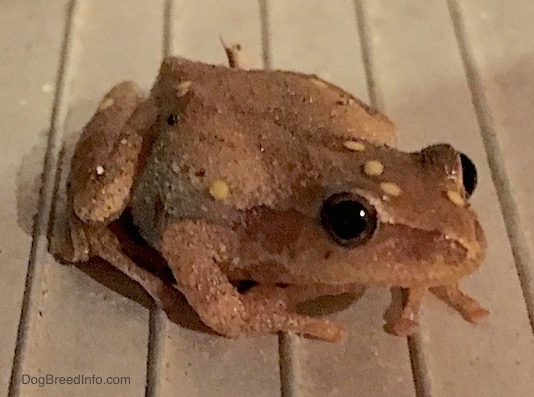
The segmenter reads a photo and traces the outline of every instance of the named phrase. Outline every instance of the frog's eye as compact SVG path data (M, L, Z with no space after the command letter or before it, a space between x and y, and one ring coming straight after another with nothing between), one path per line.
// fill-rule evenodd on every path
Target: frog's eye
M375 209L363 198L357 195L350 193L338 193L331 196L324 201L321 213L321 220L324 228L335 242L344 246L355 246L367 242L373 235L377 227L377 218Z
M470 197L474 191L476 187L477 183L477 172L476 168L474 164L469 157L462 153L460 153L460 159L462 170L462 177L464 188L468 197Z
M167 121L168 125L172 126L176 124L177 124L178 120L178 116L175 114L170 114L168 117Z

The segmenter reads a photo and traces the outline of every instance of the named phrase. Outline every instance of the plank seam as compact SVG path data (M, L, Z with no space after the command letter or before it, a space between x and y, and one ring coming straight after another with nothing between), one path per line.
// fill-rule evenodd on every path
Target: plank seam
M415 391L417 397L429 397L432 395L431 390L432 389L430 380L427 375L428 369L422 347L423 343L421 339L420 332L419 332L414 335L407 338L408 347L410 356L411 367L414 381Z
M357 26L360 43L361 53L369 100L371 106L383 108L383 103L379 103L376 82L374 78L374 74L372 68L373 61L370 43L370 35L368 27L366 23L362 1L363 0L354 0L354 6Z
M534 333L534 273L529 267L530 260L526 238L522 232L521 221L517 205L512 193L512 188L508 178L503 154L498 141L496 128L492 118L489 104L483 92L484 85L473 56L473 51L467 40L465 25L459 5L456 0L447 0L448 7L463 64L464 70L468 84L483 143L487 154L487 159L496 191L504 221L523 295L526 305L532 332Z
M166 57L170 55L170 52L172 43L172 39L171 30L172 22L171 17L172 19L173 1L171 0L164 0L163 15L163 30L162 34L163 40L162 39L163 47L162 49L163 53L163 57Z
M267 0L259 0L260 15L261 27L261 32L262 56L263 64L265 69L270 69L272 60L271 55L271 32L269 20L269 11L268 4Z
M156 307L150 308L149 327L148 346L147 351L146 380L145 397L153 397L158 395L160 374L160 365L157 365L162 362L163 352L162 354L164 337L165 322L168 321L164 312ZM162 34L163 38L163 42L162 54L164 58L170 55L172 46L172 20L174 0L164 0L163 15L163 30Z
M33 238L29 258L19 324L8 393L9 397L20 396L20 380L23 368L22 364L27 352L27 340L32 311L36 304L34 295L37 282L42 272L42 266L38 266L48 249L47 234L51 217L52 204L56 181L57 166L60 153L58 142L59 137L58 124L65 111L64 100L66 82L70 60L71 41L74 23L74 18L77 8L77 0L71 0L66 7L64 33L56 79L55 92L50 121L50 126L39 195L38 210L33 229Z
M279 337L279 361L280 377L281 397L295 397L299 395L298 391L300 383L299 359L298 350L298 337L287 333L279 332L278 339Z
M163 356L162 351L163 350L162 346L164 339L164 335L165 323L167 320L165 313L156 308L150 310L149 331L148 351L147 360L147 378L145 392L145 397L153 397L158 395L160 374L160 370Z

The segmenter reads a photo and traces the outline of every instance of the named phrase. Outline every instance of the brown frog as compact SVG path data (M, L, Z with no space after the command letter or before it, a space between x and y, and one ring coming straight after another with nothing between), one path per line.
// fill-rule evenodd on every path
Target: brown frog
M150 96L144 100L131 82L120 83L107 94L80 137L72 162L68 188L71 250L62 256L70 261L84 261L94 256L103 258L141 284L164 310L174 303L167 298L174 287L181 291L205 324L226 337L287 331L336 342L344 334L344 325L297 313L295 304L315 297L359 291L366 286L402 287L407 293L404 309L390 329L398 335L408 335L416 329L416 317L423 295L429 290L451 303L468 321L477 322L489 313L458 289L458 280L474 271L483 261L486 241L476 216L467 201L476 185L476 169L467 157L447 144L429 146L416 153L404 153L394 148L395 127L386 117L339 88L313 75L281 71L245 70L240 67L238 47L228 47L231 67L208 65L174 57L165 58ZM129 209L136 227L145 240L163 256L176 281L174 285L141 268L127 256L109 224ZM257 285L241 293L234 282L251 279Z

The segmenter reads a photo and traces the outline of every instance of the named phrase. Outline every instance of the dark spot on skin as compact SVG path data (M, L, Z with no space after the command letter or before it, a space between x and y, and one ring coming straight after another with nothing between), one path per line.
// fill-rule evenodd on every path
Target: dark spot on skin
M234 286L237 288L238 292L242 294L245 293L255 286L259 284L259 283L252 280L241 280L234 283Z
M199 171L195 172L195 176L200 177L204 177L206 172L204 169L200 169Z
M177 115L175 114L170 114L168 117L167 121L168 125L172 126L177 124L179 119Z
M324 259L326 260L330 258L332 255L332 251L326 251L324 255Z

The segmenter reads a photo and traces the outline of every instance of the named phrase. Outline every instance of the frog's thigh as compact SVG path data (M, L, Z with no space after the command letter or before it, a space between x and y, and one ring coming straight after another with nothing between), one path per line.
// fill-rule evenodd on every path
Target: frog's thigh
M104 98L89 123L85 127L74 152L69 179L69 195L73 212L83 222L106 223L118 217L128 203L130 192L138 166L139 157L146 137L146 133L154 119L155 110L149 101L144 101L133 83L124 82L114 87Z

